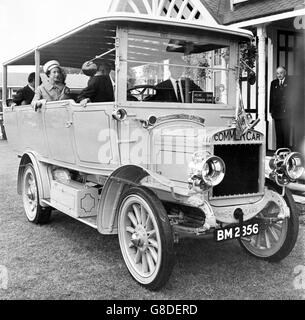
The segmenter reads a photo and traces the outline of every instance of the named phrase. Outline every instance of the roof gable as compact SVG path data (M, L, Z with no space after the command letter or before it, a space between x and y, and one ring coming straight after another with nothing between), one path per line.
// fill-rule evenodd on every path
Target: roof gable
M110 13L127 12L131 13L148 15L151 17L161 17L169 19L183 20L187 20L191 21L196 20L202 21L206 24L215 24L215 20L212 15L206 7L202 4L200 0L112 0L109 10Z

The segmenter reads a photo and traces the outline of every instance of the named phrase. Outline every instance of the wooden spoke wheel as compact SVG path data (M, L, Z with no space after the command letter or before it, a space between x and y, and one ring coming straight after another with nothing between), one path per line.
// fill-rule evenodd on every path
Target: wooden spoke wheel
M172 271L174 259L173 258L173 237L171 227L165 210L160 200L149 189L136 187L131 189L123 196L119 207L118 228L120 245L123 257L127 267L134 279L142 285L152 290L156 290L162 287L168 280Z

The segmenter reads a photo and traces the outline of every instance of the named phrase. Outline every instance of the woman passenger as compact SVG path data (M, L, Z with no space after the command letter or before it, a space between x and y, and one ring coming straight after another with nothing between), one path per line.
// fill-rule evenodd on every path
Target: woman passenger
M48 81L42 84L36 89L34 99L33 97L32 105L35 110L40 109L45 102L55 101L66 100L70 98L70 90L64 83L65 74L61 68L59 62L54 60L48 62L44 65L43 69L48 78Z

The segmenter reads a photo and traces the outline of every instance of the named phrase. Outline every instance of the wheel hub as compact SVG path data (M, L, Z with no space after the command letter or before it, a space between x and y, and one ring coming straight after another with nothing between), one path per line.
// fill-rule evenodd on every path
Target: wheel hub
M135 247L139 248L139 249L144 251L146 248L148 244L148 236L147 232L145 228L139 225L136 228L135 232L132 236L131 241Z
M30 187L27 194L29 199L29 200L34 201L35 200L35 196L33 191Z

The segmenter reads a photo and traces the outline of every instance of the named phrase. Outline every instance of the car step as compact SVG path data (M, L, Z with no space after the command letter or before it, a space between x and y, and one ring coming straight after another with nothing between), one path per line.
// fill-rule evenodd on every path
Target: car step
M78 218L70 214L66 213L63 214L65 214L72 218L85 224L95 229L97 229L97 216L89 217ZM40 201L46 205L51 206L52 206L50 200L51 199L43 199Z

